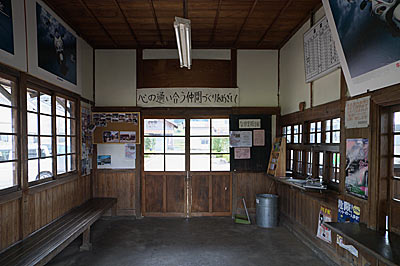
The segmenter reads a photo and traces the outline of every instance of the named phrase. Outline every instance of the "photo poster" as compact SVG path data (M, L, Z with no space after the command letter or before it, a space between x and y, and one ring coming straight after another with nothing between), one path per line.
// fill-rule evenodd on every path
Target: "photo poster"
M368 152L369 148L368 139L346 139L346 169L345 167L346 174L345 185L348 192L354 195L364 198L368 198Z
M251 157L251 155L250 148L234 148L234 158L237 159L250 159Z
M125 158L128 159L136 159L136 144L126 144L124 145L125 149Z
M92 112L92 123L95 127L93 134L93 142L96 144L116 144L120 143L122 144L127 143L136 144L140 144L140 112Z
M92 160L93 148L92 133L90 129L91 123L91 113L90 109L85 107L81 107L81 163L81 174L82 176L91 174L90 173L92 168Z
M253 130L253 146L265 146L265 130L261 129L257 130Z
M230 147L236 148L239 147L252 147L252 131L231 131L230 134Z
M101 158L100 165L98 163L97 169L136 169L136 144L116 144L112 145L106 144L97 144L97 152L98 156L106 156Z
M344 241L343 237L339 235L337 235L337 239L336 243L341 247L346 250L350 252L353 256L358 257L358 250L352 245L345 244Z
M361 211L360 207L346 201L339 199L338 200L338 222L341 223L359 223L360 221L360 217Z
M335 43L341 64L351 97L357 95L370 91L396 84L400 82L400 10L399 1L353 0L322 0L323 4Z
M0 0L0 62L24 72L27 71L26 48L26 44L25 15L25 0Z
M329 209L322 206L321 206L319 214L318 225L317 233L317 237L325 241L325 242L332 243L331 232L332 231L323 224L325 222L331 222L332 220L332 210Z
M100 166L107 165L111 165L112 161L111 160L111 155L98 155L97 158L97 165Z

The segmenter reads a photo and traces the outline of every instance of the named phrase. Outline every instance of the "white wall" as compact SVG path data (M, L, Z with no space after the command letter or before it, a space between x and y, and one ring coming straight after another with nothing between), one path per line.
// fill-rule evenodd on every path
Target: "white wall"
M82 76L82 97L89 100L94 100L93 97L93 74L94 76L93 69L93 48L85 42L83 42L82 48L79 55L81 58L82 70L81 74Z
M95 50L95 75L96 79L95 84L95 93L96 101L95 99L96 106L136 106L136 50Z
M231 51L228 49L192 49L192 59L204 59L225 60L231 60ZM152 59L179 59L178 53L178 49L143 49L143 60Z
M244 107L247 106L261 106L265 107L276 106L278 105L278 99L277 95L278 91L278 50L237 50L237 84L240 90L240 106Z
M280 96L281 111L282 115L288 114L294 112L299 111L298 107L300 102L305 101L306 103L306 108L310 108L310 84L306 83L305 82L303 34L310 28L310 21L308 21L285 45L281 50L280 73L281 77ZM340 99L340 70L337 70L315 81L313 85L313 107ZM316 22L324 16L324 11L322 7L316 14L315 18Z

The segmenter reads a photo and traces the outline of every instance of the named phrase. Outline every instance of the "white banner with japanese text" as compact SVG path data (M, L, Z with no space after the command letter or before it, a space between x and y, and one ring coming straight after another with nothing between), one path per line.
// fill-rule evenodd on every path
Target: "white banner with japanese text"
M137 106L144 107L235 107L239 106L239 88L147 88L145 89L137 89Z

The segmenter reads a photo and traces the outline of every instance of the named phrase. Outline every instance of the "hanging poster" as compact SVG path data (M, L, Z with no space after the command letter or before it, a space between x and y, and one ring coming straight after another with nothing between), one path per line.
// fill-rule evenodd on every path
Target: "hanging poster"
M326 222L331 222L332 220L332 211L329 209L322 206L321 205L319 216L317 233L317 237L329 243L333 242L332 241L331 236L331 230L324 225L323 223Z
M125 159L136 159L136 144L125 144Z
M261 128L261 119L239 119L239 129L248 129L257 128Z
M346 201L339 199L338 202L338 222L343 223L359 223L360 221L360 216L361 210L359 206L356 206Z
M239 88L146 88L146 89L137 89L137 106L144 107L235 107L239 105Z
M0 45L0 49L5 51L11 54L14 54L14 43L13 24L12 5L11 0L0 0L0 41L1 39Z
M368 151L369 147L368 143L368 139L346 139L346 177L345 182L346 190L350 193L360 197L367 198L368 196Z
M253 146L265 146L265 130L261 129L259 130L253 130Z
M97 158L97 164L98 166L105 165L111 165L111 155L98 155Z
M252 147L252 131L231 131L230 134L230 147Z
M81 176L90 174L92 158L93 148L92 138L91 119L91 112L89 108L82 107L81 110L81 141L82 145L81 150Z
M251 157L251 155L250 148L234 148L234 159L250 159Z
M120 131L120 143L136 143L136 132L134 131Z
M345 116L345 127L349 129L352 128L364 128L369 126L370 108L370 96L369 96L357 99L348 101L346 101Z
M342 236L338 235L337 236L337 244L344 249L349 251L353 256L358 257L358 250L352 245L348 245L344 243L344 240Z

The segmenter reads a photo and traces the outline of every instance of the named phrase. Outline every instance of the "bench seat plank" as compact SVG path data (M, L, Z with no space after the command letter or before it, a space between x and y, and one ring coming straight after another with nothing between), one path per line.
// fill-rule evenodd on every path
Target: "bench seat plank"
M0 265L4 266L11 265L43 265L47 263L63 249L67 246L87 229L96 221L108 210L112 208L116 203L116 199L112 198L95 198L88 201L82 205L72 210L63 216L25 238L24 240L18 242L9 248L0 253Z

